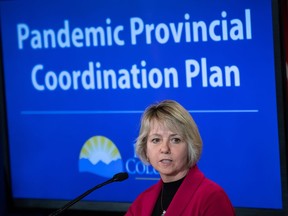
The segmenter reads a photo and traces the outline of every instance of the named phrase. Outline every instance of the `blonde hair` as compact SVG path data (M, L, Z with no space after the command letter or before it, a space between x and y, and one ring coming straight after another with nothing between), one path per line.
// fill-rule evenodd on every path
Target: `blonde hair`
M188 159L187 164L189 168L194 165L199 161L202 150L202 141L196 124L189 112L181 105L177 102L173 100L165 100L158 103L153 104L146 108L142 116L141 121L141 125L139 135L136 140L136 152L140 159L145 163L149 163L146 153L147 145L147 140L153 121L158 121L162 123L166 126L172 131L177 131L181 135L188 146Z

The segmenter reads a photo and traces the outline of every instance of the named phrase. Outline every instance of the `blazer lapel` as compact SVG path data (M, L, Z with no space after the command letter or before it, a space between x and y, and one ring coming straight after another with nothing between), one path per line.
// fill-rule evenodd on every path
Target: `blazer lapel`
M169 206L165 215L166 216L175 216L182 215L182 213L185 209L194 195L197 189L203 180L204 179L204 175L198 168L196 164L195 166L190 169L186 177L176 193ZM187 189L188 190L190 191L188 193Z
M151 216L152 213L156 202L158 198L160 192L163 184L161 179L155 186L155 188L147 193L147 198L143 204L142 209L142 214L140 215Z

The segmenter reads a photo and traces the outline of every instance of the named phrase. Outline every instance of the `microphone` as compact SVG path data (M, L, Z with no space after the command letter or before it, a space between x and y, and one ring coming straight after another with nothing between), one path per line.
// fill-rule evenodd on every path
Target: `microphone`
M121 172L116 174L115 174L112 179L114 181L122 181L127 179L128 177L128 173L126 172Z
M126 180L128 177L128 173L126 172L122 172L115 174L112 178L100 184L99 184L88 190L84 193L72 200L65 205L61 208L50 214L48 215L50 216L54 216L58 215L79 201L92 192L97 189L110 183L115 182Z

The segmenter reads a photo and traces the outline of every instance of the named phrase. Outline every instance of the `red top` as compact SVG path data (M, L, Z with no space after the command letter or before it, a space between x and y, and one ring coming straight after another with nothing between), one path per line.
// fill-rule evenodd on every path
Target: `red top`
M187 175L176 193L167 210L165 216L190 216L235 216L235 212L233 207L227 195L221 187L212 181L205 177L203 173L199 170L197 166L193 166L189 171ZM129 208L125 215L126 216L151 216L155 204L162 187L163 183L161 179L159 182L149 188L139 195Z

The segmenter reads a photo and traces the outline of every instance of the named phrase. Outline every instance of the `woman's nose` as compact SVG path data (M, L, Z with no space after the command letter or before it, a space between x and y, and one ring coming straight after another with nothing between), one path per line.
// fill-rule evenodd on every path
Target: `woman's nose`
M167 154L170 153L169 141L167 140L168 141L163 141L163 143L161 145L161 150L160 148L161 152L161 153Z

